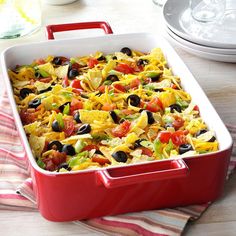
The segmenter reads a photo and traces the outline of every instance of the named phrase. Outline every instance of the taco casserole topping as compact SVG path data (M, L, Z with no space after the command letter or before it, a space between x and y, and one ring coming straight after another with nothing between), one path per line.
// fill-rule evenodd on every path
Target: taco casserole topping
M106 55L101 52L97 52L92 55L69 58L62 56L51 56L33 61L30 65L17 66L8 72L11 80L21 120L34 156L39 166L45 170L62 172L130 164L141 162L190 156L219 150L214 131L208 129L200 114L198 106L193 103L189 94L182 89L180 78L172 73L168 67L161 49L155 48L148 54L125 47L118 52Z

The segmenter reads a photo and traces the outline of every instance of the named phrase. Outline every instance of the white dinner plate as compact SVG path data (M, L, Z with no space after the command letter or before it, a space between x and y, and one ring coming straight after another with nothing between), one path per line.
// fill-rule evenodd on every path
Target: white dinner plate
M198 22L191 17L191 13L189 7L189 0L167 0L167 1L163 8L163 16L166 23L169 28L176 34L183 38L193 42L199 44L207 46L223 48L236 48L236 10L226 10L224 18L220 21L216 23L202 23ZM229 8L233 4L228 3ZM232 0L230 1L236 1Z
M166 39L175 45L188 52L196 56L211 60L223 62L234 63L236 63L236 55L224 54L212 53L204 51L194 49L188 46L184 45L171 36L170 34L166 33L165 38L166 36Z
M236 57L236 49L218 48L205 46L198 44L196 44L183 38L182 38L169 29L166 25L165 29L168 34L177 41L182 44L193 49L202 51L210 53L223 54L231 55L235 55Z

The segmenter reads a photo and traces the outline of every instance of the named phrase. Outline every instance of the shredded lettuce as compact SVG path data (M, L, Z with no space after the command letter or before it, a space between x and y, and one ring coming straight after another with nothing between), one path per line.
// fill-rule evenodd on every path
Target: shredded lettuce
M63 130L64 127L64 124L63 117L62 113L58 113L56 116L56 119L59 124L59 128L60 126Z
M153 144L155 156L156 155L158 158L163 159L162 150L162 144L160 140L159 139L155 139Z
M37 163L39 166L40 167L43 169L45 168L45 165L43 161L39 158L37 161Z
M64 107L63 112L63 114L69 115L70 111L70 104L69 103Z
M72 167L82 164L82 163L87 161L89 154L89 152L87 151L83 151L85 152L82 152L78 154L74 157L72 157L69 161L69 166Z

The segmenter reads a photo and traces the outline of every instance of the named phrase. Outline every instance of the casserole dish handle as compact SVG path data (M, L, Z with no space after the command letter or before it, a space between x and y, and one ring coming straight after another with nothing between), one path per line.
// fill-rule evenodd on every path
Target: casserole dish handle
M75 30L86 29L96 29L100 28L103 29L106 34L113 34L113 32L110 26L107 22L101 21L97 21L95 22L88 22L72 23L64 24L50 25L46 26L46 28L47 38L50 40L54 39L54 32L58 32Z
M189 170L186 164L182 159L177 159L179 160L163 161L145 165L138 165L131 167L133 168L127 167L125 169L123 165L122 168L107 169L96 171L97 183L102 184L107 188L114 188L134 184L138 184L146 182L158 181L183 177L187 176Z

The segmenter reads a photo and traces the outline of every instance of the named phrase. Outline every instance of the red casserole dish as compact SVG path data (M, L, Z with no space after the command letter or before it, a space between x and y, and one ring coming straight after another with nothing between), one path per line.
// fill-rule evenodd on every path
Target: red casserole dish
M169 44L163 39L155 35L144 33L113 35L111 29L106 22L93 22L91 23L83 23L52 26L47 27L49 39L53 39L53 32L68 30L91 28L102 28L108 35L90 38L57 40L14 46L4 51L1 57L3 73L16 124L28 157L30 170L33 181L33 185L39 210L46 219L53 221L68 221L85 219L107 215L114 215L129 212L204 203L215 200L222 194L232 147L232 139L224 124L200 87L187 68ZM98 51L110 53L118 50L124 46L131 47L144 52L156 47L160 47L164 53L169 66L173 69L173 73L181 77L182 85L185 90L190 93L194 102L199 106L202 116L209 128L215 131L219 146L219 151L192 157L179 158L135 164L119 167L111 167L95 170L86 170L61 173L45 171L38 166L33 156L17 110L10 81L7 70L18 64L26 64L37 58L43 58L49 55L63 55L69 57L79 55L86 55Z

